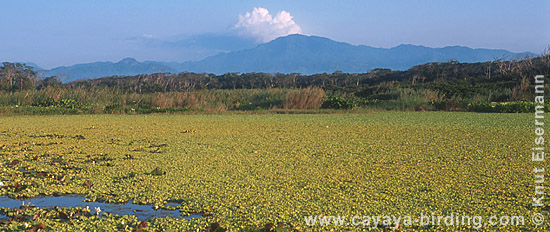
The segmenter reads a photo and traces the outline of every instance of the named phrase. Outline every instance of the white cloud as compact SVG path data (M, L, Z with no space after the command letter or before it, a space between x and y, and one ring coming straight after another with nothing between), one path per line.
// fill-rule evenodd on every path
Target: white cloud
M252 12L248 12L244 15L239 15L239 21L235 26L241 34L257 38L258 42L267 42L278 37L293 34L297 34L302 32L301 28L293 20L289 12L283 11L279 12L273 17L266 8L256 7Z

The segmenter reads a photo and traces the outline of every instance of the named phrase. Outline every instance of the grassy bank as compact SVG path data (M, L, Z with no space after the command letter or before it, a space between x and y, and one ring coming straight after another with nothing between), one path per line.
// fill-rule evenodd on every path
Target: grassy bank
M45 89L10 92L0 92L0 115L52 115L75 114L149 114L153 113L170 114L236 114L249 113L253 114L262 113L333 113L356 112L391 111L457 111L511 113L534 112L535 103L524 101L495 103L480 99L445 98L432 91L413 91L393 90L399 97L395 99L375 99L363 98L339 92L328 92L319 88L289 89L247 89L225 90L198 90L181 92L131 93L109 88L91 90L87 89L70 89L46 88Z

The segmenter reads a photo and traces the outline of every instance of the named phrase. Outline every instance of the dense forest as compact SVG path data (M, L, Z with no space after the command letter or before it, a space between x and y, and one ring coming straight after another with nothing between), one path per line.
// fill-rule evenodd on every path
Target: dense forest
M461 63L453 60L441 63L431 63L415 66L405 71L397 71L386 69L374 69L367 73L345 73L337 71L333 73L323 73L311 75L272 73L228 73L221 75L185 72L176 74L162 73L132 76L115 76L61 83L57 77L42 77L30 67L17 63L3 63L0 67L0 114L63 114L86 113L135 113L205 111L265 110L287 112L294 110L306 110L311 111L327 109L350 110L386 110L419 111L439 110L447 111L512 112L531 112L534 106L532 102L534 95L533 85L535 75L545 75L546 84L550 75L550 54L546 51L542 56L513 60L503 59L480 63Z

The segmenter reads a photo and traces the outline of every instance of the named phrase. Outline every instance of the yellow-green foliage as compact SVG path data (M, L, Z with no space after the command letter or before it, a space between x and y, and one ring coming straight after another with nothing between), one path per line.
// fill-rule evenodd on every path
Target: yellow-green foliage
M459 213L463 215L524 215L528 224L532 211L530 204L533 191L529 147L532 142L532 117L528 114L494 114L419 112L387 112L368 114L265 115L120 115L0 117L0 180L5 186L19 184L22 189L2 188L0 194L12 197L25 197L74 193L86 195L91 201L124 202L131 200L142 204L163 205L169 201L181 203L177 208L185 215L201 213L207 216L197 219L151 219L146 230L176 231L205 229L215 221L231 231L246 229L254 230L268 223L283 224L298 230L368 230L368 227L326 226L305 226L304 215L323 215L363 216L372 215L407 215ZM135 230L139 222L132 216L106 215L102 217L83 218L67 221L38 217L32 224L42 223L55 231L124 229L122 221L132 225L128 230ZM23 229L23 221L1 224L6 228ZM431 227L430 230L469 230L468 227ZM485 227L481 230L502 229L497 227ZM518 230L522 227L506 227L507 230Z

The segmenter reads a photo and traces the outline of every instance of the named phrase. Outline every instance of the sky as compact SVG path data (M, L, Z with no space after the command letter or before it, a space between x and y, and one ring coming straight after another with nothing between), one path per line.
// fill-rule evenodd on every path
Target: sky
M476 48L505 49L514 52L528 51L540 54L550 43L550 0L486 0L482 1L396 0L363 1L357 0L334 1L312 0L284 0L280 1L266 0L245 0L239 1L217 0L149 0L103 0L85 1L63 0L3 0L0 4L0 62L33 62L44 68L100 61L116 62L126 57L133 57L140 61L151 60L155 61L180 62L191 60L199 60L216 53L249 47L253 44L263 43L280 36L297 33L320 36L356 45L389 48L402 44L410 44L438 47L461 45Z

